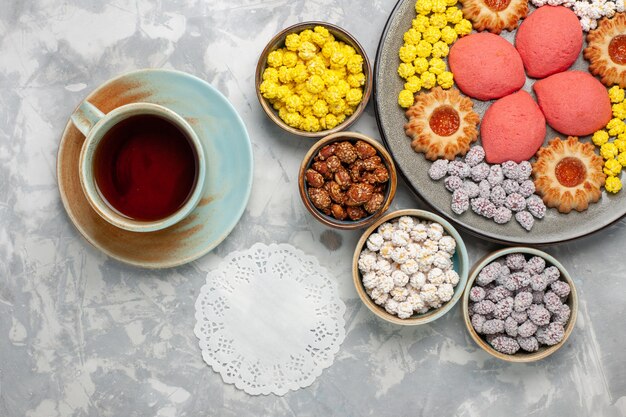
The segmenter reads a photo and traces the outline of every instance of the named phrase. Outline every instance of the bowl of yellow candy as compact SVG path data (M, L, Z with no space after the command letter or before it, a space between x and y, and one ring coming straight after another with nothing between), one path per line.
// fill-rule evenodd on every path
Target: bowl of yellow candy
M347 128L362 114L371 94L372 86L372 72L371 65L363 48L355 38L343 29L328 23L312 21L299 23L283 30L273 37L262 52L257 65L255 79L257 96L261 105L268 117L284 130L296 135L313 138L320 138Z

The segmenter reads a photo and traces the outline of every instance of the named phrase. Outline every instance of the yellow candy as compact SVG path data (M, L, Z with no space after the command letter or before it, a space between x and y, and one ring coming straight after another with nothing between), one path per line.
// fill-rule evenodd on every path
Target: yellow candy
M298 83L303 83L308 79L309 75L304 64L298 64L293 68L291 70L291 77L294 82L300 84Z
M362 72L363 66L363 57L355 54L349 57L346 65L348 72L352 74L356 74Z
M281 101L275 101L272 103L272 107L277 110L280 110L280 108L284 107L284 103Z
M278 70L278 77L280 82L284 84L290 83L292 80L292 76L291 72L289 68L285 66L281 66Z
M413 65L415 69L415 73L420 74L424 73L424 72L428 71L429 65L429 61L424 57L417 57L413 63Z
M622 167L622 165L615 159L608 159L605 163L603 170L603 172L608 176L612 176L610 175L616 176L620 174Z
M411 28L405 32L403 36L404 42L407 44L417 45L420 40L421 40L421 32L414 28Z
M277 96L278 87L279 87L277 83L267 80L261 83L259 87L261 92L263 96L264 97L268 99L275 99Z
M345 112L344 114L337 115L337 119L338 123L342 123L346 118Z
M435 27L440 29L447 26L448 21L445 13L434 13L430 16L430 23L431 27ZM445 12L445 8L444 11Z
M431 26L423 33L423 39L428 42L428 43L433 44L438 41L441 37L441 32L438 28Z
M280 116L283 121L290 126L298 129L302 121L302 117L298 113L294 112L286 112L288 113L284 113Z
M398 70L398 75L404 79L407 79L415 74L415 68L412 64L403 62L399 65Z
M307 61L312 59L316 56L317 50L317 46L311 42L307 41L303 41L305 42L301 42L300 46L298 48L298 55L302 60Z
M312 106L305 106L300 112L301 116L306 117L304 116L311 115L312 115L313 111L312 110Z
M345 117L346 116L352 116L350 115L354 114L355 106L347 106L344 112Z
M417 0L415 6L416 13L419 15L425 15L431 12L433 5L433 1L431 0Z
M434 44L433 43L432 55L433 57L438 58L446 57L449 53L449 48L448 46L445 42L439 41Z
M626 152L621 152L616 159L623 167L626 167Z
M450 45L457 40L458 36L458 35L454 29L449 26L446 26L441 29L441 40L445 42L446 44Z
M346 109L346 101L342 98L337 101L333 103L329 103L328 108L330 113L337 115L343 114Z
M592 139L593 143L597 146L601 146L609 141L609 134L604 130L600 130L598 131L597 131L593 134Z
M296 33L292 33L288 35L287 35L285 39L285 47L290 51L297 51L301 43L300 35Z
M345 99L347 104L350 106L356 106L361 102L363 95L361 89L350 89L346 95Z
M323 120L324 120L324 124L326 129L332 129L337 126L339 122L336 116L332 114L327 114Z
M417 56L422 58L426 58L430 56L432 49L432 44L424 40L421 40L417 46Z
M332 68L337 68L345 66L347 62L347 57L344 53L343 51L338 50L334 52L333 52L330 58L331 69Z
M327 29L321 26L317 26L314 28L314 32L311 36L311 41L317 45L317 46L322 47L329 40L334 38L329 32Z
M616 118L612 118L605 127L610 131L608 132L610 136L616 136L622 133L624 133L626 127L624 123L621 119Z
M299 34L301 42L310 42L312 38L313 34L313 31L309 29L305 29Z
M322 55L327 58L330 59L333 53L339 50L340 46L338 42L334 41L328 41L330 42L326 42L322 48Z
M609 97L612 103L619 103L623 101L625 97L625 93L623 88L622 90L619 86L615 85L608 90Z
M622 184L619 178L612 176L610 176L606 179L605 186L606 191L613 193L617 193L622 188Z
M345 44L342 47L342 51L347 58L349 58L354 55L356 54L356 53L355 49L352 46Z
M430 60L429 67L429 72L434 73L432 74L438 75L442 73L446 70L446 63L440 58L433 58Z
M326 86L329 87L337 84L337 83L341 77L340 76L336 71L332 70L327 70L322 77Z
M620 134L618 138L613 141L614 144L617 148L620 153L622 153L626 152L626 134Z
M453 6L457 4L457 0L446 0L446 5L449 6Z
M456 24L454 28L457 33L459 36L463 36L471 33L472 29L472 25L470 21L465 19L463 19L458 23Z
M312 132L316 132L320 130L320 126L319 119L312 115L308 115L306 116L305 116L300 125L300 129L305 131Z
M452 87L453 85L453 75L452 73L448 71L444 71L444 72L438 75L437 77L437 81L438 85L442 87L444 89L448 89Z
M294 94L290 96L285 100L285 105L286 109L290 112L296 112L301 111L304 106L299 96L295 94Z
M324 81L321 76L315 75L313 75L309 77L309 78L306 82L306 88L310 93L315 94L320 93L324 88Z
M263 80L273 81L271 82L277 83L279 78L279 74L277 69L272 67L269 67L264 70L263 75Z
M305 87L299 94L302 102L304 106L312 106L318 99L318 95L316 94L311 94Z
M348 75L347 80L347 81L352 88L356 88L361 86L365 84L365 76L362 72L358 74L352 74Z
M342 97L341 90L336 86L329 86L324 95L325 98L329 106L329 107L337 103L341 100L343 100Z
M606 160L611 159L617 156L618 152L618 150L616 146L612 143L606 143L601 146L600 151L601 156Z
M297 64L298 58L297 54L295 52L291 51L285 51L283 55L283 65L289 68L293 67Z
M399 54L400 60L406 63L408 63L412 62L415 58L417 54L417 46L412 44L404 44L403 46L399 48Z
M283 63L283 51L284 50L281 49L270 52L268 55L267 62L268 66L276 68L276 67L280 67Z
M417 76L414 75L407 78L407 82L404 85L405 90L407 90L413 93L414 93L418 92L421 88L422 86L421 79Z
M414 96L412 92L408 90L402 90L399 94L398 98L398 102L401 107L406 108L407 108L413 105L414 101Z
M424 32L430 25L430 21L428 17L423 15L420 15L416 16L412 21L412 27L418 31L419 32Z
M281 85L277 88L276 97L279 100L285 100L294 93L291 90L288 85Z
M457 7L449 7L446 11L446 15L448 22L452 24L456 24L460 23L463 19L463 14L461 10Z
M321 118L327 115L328 113L328 107L326 102L322 100L317 100L313 105L312 107L313 115L317 117Z
M614 104L612 106L612 111L613 117L620 119L626 119L626 106L624 106L624 102L620 103Z
M436 82L436 75L431 72L426 72L422 74L420 78L422 83L423 88L428 89L430 89L435 86Z
M446 10L447 5L446 4L446 0L432 0L432 7L431 9L433 13L444 13Z
M308 61L306 65L307 71L312 75L323 75L326 70L326 66L324 62L323 63L323 59L318 56L316 56L316 57Z

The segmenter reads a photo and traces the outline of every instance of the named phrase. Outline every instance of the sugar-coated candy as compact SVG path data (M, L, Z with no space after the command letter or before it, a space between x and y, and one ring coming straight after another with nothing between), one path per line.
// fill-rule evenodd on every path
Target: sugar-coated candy
M456 271L452 269L450 269L445 273L446 277L446 281L453 285L457 285L460 280L460 277Z
M501 270L501 265L497 262L492 262L483 268L479 273L476 279L476 283L481 286L484 286L496 280L500 276Z
M510 316L509 316L505 319L504 323L504 327L505 331L508 335L512 337L516 337L518 333L518 324L515 320L515 319Z
M524 337L529 337L535 334L535 333L537 329L537 325L530 320L527 320L521 324L518 328L518 332L519 336Z
M481 333L482 335L482 328L486 320L485 316L480 314L474 314L471 319L471 322L473 327L477 333Z
M437 295L442 302L446 302L452 299L452 298L454 294L454 290L453 286L449 283L444 283L438 287L437 291Z
M562 303L558 295L551 291L547 291L544 295L543 301L546 308L546 309L552 313L555 313L561 309Z
M566 304L562 304L560 309L554 315L553 313L552 319L553 321L561 324L564 326L566 325L569 319L571 314L571 310L569 306Z
M495 303L496 303L508 297L511 297L513 293L504 287L502 286L496 286L496 287L488 290L486 295L486 299L487 299Z
M470 200L468 195L466 191L462 189L456 189L452 195L451 208L453 212L460 215L469 209L470 205Z
M568 296L570 292L570 288L569 284L563 281L554 281L550 286L551 290L560 298L564 298Z
M507 223L511 220L512 216L512 211L509 209L503 206L499 207L497 207L496 211L495 211L493 219L495 223L499 224L503 224Z
M531 337L517 337L517 341L521 349L528 352L535 352L539 349L539 345L537 339L533 336L529 336Z
M482 163L485 157L485 152L482 146L472 146L465 156L465 162L471 167L477 166L478 164Z
M431 179L435 180L439 180L443 178L447 175L449 161L445 159L438 159L431 164L428 173Z
M396 270L392 272L391 276L393 280L396 287L405 287L409 280L409 276L407 274L400 270Z
M536 189L533 181L531 180L526 180L521 182L520 183L518 191L518 192L521 196L525 198L529 197L535 193Z
M474 302L478 302L482 301L485 297L486 293L485 289L479 286L475 286L471 288L469 295L469 299Z
M544 273L539 273L541 274L536 274L531 276L531 280L530 282L531 288L535 291L545 291L546 288L548 284L546 277Z
M504 174L502 169L500 165L492 165L490 168L490 172L487 178L487 179L491 186L494 186L502 183L504 179Z
M478 184L479 186L479 195L480 197L489 199L491 195L491 185L488 180L483 180Z
M478 197L471 200L471 205L472 209L475 213L487 218L491 219L495 214L496 207L489 199Z
M491 193L489 197L492 202L498 207L499 207L503 206L506 202L507 195L505 190L504 189L501 185L496 185L491 189Z
M527 310L529 318L535 325L539 326L543 326L547 325L550 321L550 314L548 310L544 306L536 304L532 304Z
M446 177L444 181L444 185L447 190L451 192L459 188L463 185L463 181L459 176L455 175L449 175L451 176Z
M473 181L478 182L485 180L488 176L490 172L490 168L488 164L481 162L471 168L470 175Z
M469 180L465 180L462 185L462 187L467 193L470 198L474 198L479 196L480 192L479 185L474 182Z
M538 256L534 256L528 260L523 268L525 272L527 272L532 275L541 274L545 268L546 263L544 259Z
M539 342L549 346L555 345L562 341L564 337L564 327L561 323L553 322L544 327L539 328L536 333L536 337Z
M413 217L409 216L403 216L399 218L398 223L398 228L401 230L409 232L411 230L412 230L415 224Z
M526 180L531 177L532 171L532 166L530 162L528 161L523 161L518 164L517 171L518 176L517 177L518 181L522 182Z
M418 290L422 288L422 287L426 282L426 276L424 273L420 271L410 276L410 278L409 282L412 287Z
M403 287L395 286L389 293L393 300L398 301L396 302L401 302L405 301L409 294L409 292L407 288Z
M504 179L502 183L502 187L503 187L507 195L514 194L512 193L517 193L519 190L519 184L516 180L508 179Z
M504 176L509 179L517 181L519 177L519 172L518 165L516 162L512 161L507 161L501 164L501 165Z
M495 307L495 305L492 301L488 300L483 300L479 302L474 304L474 306L473 311L476 313L486 315L492 313Z
M514 301L513 297L507 297L497 303L494 308L493 315L496 318L502 320L506 319L511 313L513 311Z
M524 323L528 318L528 316L526 312L525 311L521 312L513 311L510 317L514 319L518 324Z
M381 247L385 240L384 239L382 235L378 233L373 233L368 237L367 241L367 245L368 249L372 251L376 251L380 250Z
M530 283L531 278L530 274L524 271L516 271L510 274L511 281L512 279L516 284L517 290L519 290L523 288L528 286Z
M525 229L529 232L531 230L534 224L534 219L530 212L526 211L520 211L515 214L515 218L518 223Z
M519 271L523 270L526 265L526 261L525 256L521 253L513 253L508 255L507 254L505 261L507 266L513 271Z
M524 210L526 207L526 201L524 197L520 194L516 192L510 194L506 197L505 206L514 212L518 212Z
M560 278L560 272L557 267L553 266L551 266L544 269L543 273L546 278L548 286L549 285L556 281Z
M499 319L493 319L489 320L486 320L482 327L482 333L485 334L493 334L502 333L504 330L504 321Z
M528 309L532 303L533 299L532 293L524 291L519 293L515 296L514 303L514 310L517 312L522 312Z
M470 174L470 166L464 162L456 160L452 161L448 164L448 175L455 175L461 178L467 178Z
M499 352L510 355L514 354L518 351L520 347L517 341L511 337L505 336L496 336L490 343L493 348Z

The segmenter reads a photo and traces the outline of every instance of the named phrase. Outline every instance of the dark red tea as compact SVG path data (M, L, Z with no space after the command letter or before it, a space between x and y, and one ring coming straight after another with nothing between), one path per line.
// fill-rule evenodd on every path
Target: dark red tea
M196 153L186 136L178 127L160 117L149 115L140 115L131 117L119 123L106 133L95 152L94 159L94 173L97 186L101 194L111 207L129 218L142 221L152 221L162 219L176 212L186 201L190 195L195 184L197 167Z

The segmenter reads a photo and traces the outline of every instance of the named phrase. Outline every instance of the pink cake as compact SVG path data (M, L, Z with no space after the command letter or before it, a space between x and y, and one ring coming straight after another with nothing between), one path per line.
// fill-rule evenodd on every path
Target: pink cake
M521 57L513 45L498 35L484 32L469 35L461 38L452 45L448 60L451 70L454 74L455 83L464 94L480 100L488 100L500 98L518 90L524 85L525 79L524 69Z
M546 134L546 127L544 115L529 93L525 91L520 91L497 100L491 105L485 113L481 123L480 131L487 162L492 163L500 163L511 160L519 163L532 157L542 145Z
M561 6L544 6L539 8L527 17L520 26L516 35L515 45L521 57L528 76L535 78L543 78L550 75L567 70L576 60L582 48L583 38L580 22L574 12L569 8Z
M594 77L587 72L579 71L567 71L558 73L536 82L533 87L540 107L549 125L556 130L566 135L579 136L589 135L604 127L611 118L612 113L611 104L605 87Z

